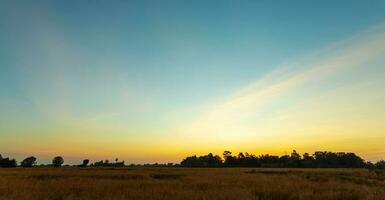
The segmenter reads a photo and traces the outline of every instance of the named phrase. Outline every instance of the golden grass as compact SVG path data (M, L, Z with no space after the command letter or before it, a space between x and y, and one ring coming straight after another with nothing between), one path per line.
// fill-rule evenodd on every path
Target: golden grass
M370 171L363 169L247 169L243 168L229 169L190 169L168 168L150 169L144 168L106 169L86 169L64 168L57 169L47 168L40 168L24 169L19 168L15 169L0 169L0 200L27 199L38 200L53 199L57 200L64 199L108 199L159 200L163 199L204 200L299 200L307 199L318 200L385 200L385 171Z

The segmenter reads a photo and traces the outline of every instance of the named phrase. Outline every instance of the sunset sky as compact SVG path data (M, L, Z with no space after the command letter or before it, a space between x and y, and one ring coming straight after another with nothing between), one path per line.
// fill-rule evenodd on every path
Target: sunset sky
M240 151L257 154L266 153L281 155L296 150L301 153L322 150L355 152L367 160L375 161L385 158L385 1L355 1L351 0L329 1L235 1L229 0L163 1L20 1L0 0L0 154L20 159L32 155L38 158L38 163L49 163L53 156L62 155L67 163L78 163L83 159L99 160L120 158L128 163L178 162L185 156L212 152L220 155L223 150Z

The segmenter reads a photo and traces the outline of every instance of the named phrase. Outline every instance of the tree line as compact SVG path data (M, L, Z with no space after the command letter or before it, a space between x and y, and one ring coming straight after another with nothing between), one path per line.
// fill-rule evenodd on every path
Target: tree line
M358 168L381 169L385 169L385 161L381 160L375 163L365 161L365 160L353 153L322 151L317 151L312 154L306 153L300 155L297 151L293 150L293 152L289 155L278 156L274 155L264 154L257 156L253 154L239 152L237 155L233 155L231 151L224 151L222 156L214 155L211 153L201 156L190 156L183 159L180 164L169 163L165 164L134 164L126 165L124 161L120 161L116 157L115 162L111 162L108 160L97 161L90 164L90 159L84 159L82 163L77 165L72 165L75 167L198 167L202 168L209 167L254 167L277 168ZM28 157L21 161L19 165L15 159L5 158L4 159L0 153L0 167L4 168L21 167L33 167L37 165L37 159L33 156ZM57 156L52 159L52 163L48 165L42 165L40 166L60 167L64 164L64 160L62 156Z
M190 156L182 160L181 165L183 167L254 167L277 168L354 168L385 169L385 161L381 160L375 163L365 161L365 160L353 153L322 151L318 151L310 155L308 152L301 155L296 151L295 150L289 155L276 156L274 155L265 154L257 156L253 154L245 153L240 152L238 155L234 155L229 151L224 151L222 157L218 155L214 155L211 153L201 156Z
M64 165L67 167L106 167L110 168L117 167L176 167L180 166L179 164L169 163L156 163L136 164L132 164L126 165L124 160L120 161L117 157L114 161L104 160L97 161L91 164L89 159L84 159L81 164L75 165ZM19 165L18 166L18 162L14 159L8 158L3 158L1 154L0 155L0 168L5 168L24 167L26 168L39 166L40 167L59 167L63 166L64 162L64 161L63 157L59 156L54 157L51 164L43 164L37 165L37 161L36 157L32 156L26 158L21 161Z
M17 167L17 166L29 168L27 167L33 167L37 165L37 158L33 156L28 157L21 161L19 166L16 160L14 159L7 158L3 158L1 154L0 155L0 167L5 168L10 168ZM98 161L89 165L90 160L88 159L84 159L81 164L77 165L73 165L73 166L78 167L86 167L90 166L101 167L121 167L125 166L123 161L119 162L117 158L116 157L115 162L109 162L108 160L102 161ZM39 165L42 166L60 167L64 164L64 160L62 156L57 156L52 159L52 163L48 165Z
M0 155L0 167L4 168L8 168L17 167L17 161L14 159L7 158L3 158L1 154ZM37 163L37 159L33 156L31 156L26 158L20 162L20 167L32 167L36 165ZM64 161L64 160L61 156L57 156L53 158L51 167L52 166L55 167L59 167L63 165Z

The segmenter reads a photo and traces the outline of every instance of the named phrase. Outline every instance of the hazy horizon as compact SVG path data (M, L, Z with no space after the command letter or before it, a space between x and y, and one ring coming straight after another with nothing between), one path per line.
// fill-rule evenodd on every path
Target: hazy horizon
M101 1L0 1L0 130L0 154L20 160L31 155L37 157L39 163L49 163L54 156L61 155L68 164L78 164L82 159L101 160L118 158L129 163L155 163L180 162L184 156L209 153L221 154L225 150L258 154L266 153L281 155L296 150L301 153L319 151L354 152L366 160L375 161L385 158L385 1L321 1L317 2L301 1L288 2L254 1Z

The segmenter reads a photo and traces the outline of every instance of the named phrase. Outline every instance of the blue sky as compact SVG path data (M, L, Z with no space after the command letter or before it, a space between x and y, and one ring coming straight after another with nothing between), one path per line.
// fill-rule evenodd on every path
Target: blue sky
M236 3L232 1L121 1L91 3L87 1L37 1L33 2L5 1L2 6L1 27L1 42L3 46L2 61L5 68L3 76L10 78L18 55L21 50L33 52L37 57L42 56L34 34L46 31L48 35L53 34L68 46L69 50L78 56L87 59L83 65L105 62L113 62L136 78L142 80L148 89L159 88L163 91L179 94L188 89L201 91L188 94L184 100L197 100L204 96L219 92L229 92L227 88L234 89L252 80L281 63L289 59L342 39L366 27L382 22L385 18L383 1L322 1L317 2L301 1L290 2L284 1L241 1ZM35 63L43 65L44 58L34 58ZM175 81L185 87L175 87Z
M99 1L1 1L0 6L0 135L4 138L5 152L22 155L35 147L26 145L27 138L49 138L42 141L40 152L50 152L46 156L56 153L49 144L68 134L66 145L74 141L77 135L94 135L100 142L95 141L95 146L108 137L139 141L151 137L162 146L162 140L170 135L179 118L194 119L213 104L273 72L286 63L295 62L385 22L385 1L379 1ZM106 124L102 132L92 132L100 127L89 128L76 126L73 121L85 121ZM287 106L290 96L281 105L262 112L269 113ZM25 149L16 149L7 142L26 146ZM73 155L62 146L58 153ZM175 155L164 154L164 160L175 159ZM328 82L319 83L326 88ZM336 80L331 86L340 84ZM358 80L356 75L350 81ZM146 151L146 155L156 155ZM104 155L111 156L111 152Z

